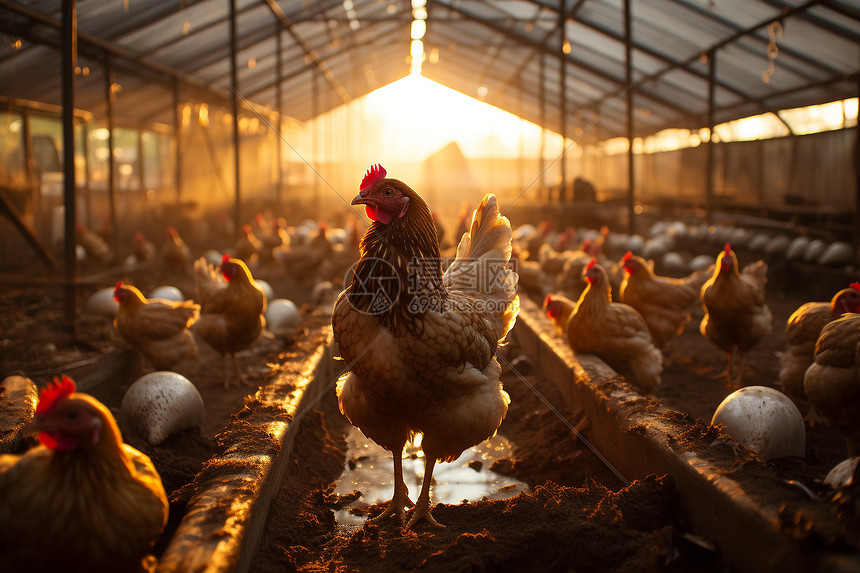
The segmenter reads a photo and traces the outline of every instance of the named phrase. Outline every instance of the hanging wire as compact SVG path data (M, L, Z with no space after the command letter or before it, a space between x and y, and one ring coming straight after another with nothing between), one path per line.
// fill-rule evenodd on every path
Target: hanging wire
M778 21L774 21L769 25L768 32L769 40L767 52L768 60L768 64L767 69L762 72L762 78L764 83L769 83L775 69L775 61L778 55L779 50L777 44L777 40L781 39L783 34L783 29L782 24Z

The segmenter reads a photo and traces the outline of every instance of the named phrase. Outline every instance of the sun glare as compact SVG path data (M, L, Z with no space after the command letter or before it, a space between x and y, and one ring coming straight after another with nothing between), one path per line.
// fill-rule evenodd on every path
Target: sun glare
M412 74L367 95L365 104L368 116L377 118L383 124L378 131L386 135L384 155L404 160L421 160L451 142L456 142L467 157L518 157L522 153L521 139L527 140L526 149L538 150L541 130L537 125L523 120L512 114L451 89L420 75Z

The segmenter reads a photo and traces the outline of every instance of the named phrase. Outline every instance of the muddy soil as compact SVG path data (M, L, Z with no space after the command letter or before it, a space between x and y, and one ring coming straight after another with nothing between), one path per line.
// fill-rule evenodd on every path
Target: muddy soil
M566 408L557 390L516 347L507 347L503 356L513 367L504 371L504 384L513 401L499 433L512 443L511 453L493 463L492 471L524 480L530 490L510 498L437 505L432 513L447 529L436 531L421 523L412 532L403 532L393 518L380 524L338 525L334 512L359 497L334 494L334 483L350 464L346 440L350 424L338 413L335 396L330 392L302 419L296 452L280 496L272 504L266 534L252 569L261 573L292 571L508 570L581 571L722 571L730 569L705 541L688 534L671 476L653 476L628 484L606 467L574 432L589 440L588 420ZM63 325L62 290L55 288L9 287L0 292L0 374L25 373L41 385L62 371L87 381L112 368L113 374L90 390L116 413L126 388L138 377L152 368L117 339L108 318L79 315L73 329ZM222 365L220 356L201 342L199 357L176 368L196 385L208 410L205 427L175 435L154 448L129 435L126 440L152 457L171 496L171 522L155 550L162 552L183 511L181 489L218 450L216 434L264 379L281 354L302 343L304 332L293 342L264 338L239 355L240 364L253 386L221 387ZM698 334L698 315L676 341L657 396L665 405L707 421L719 403L730 391L723 378L726 356ZM744 383L777 386L778 360L784 345L782 329L790 313L809 298L809 292L790 293L776 286L768 300L774 313L774 334L749 354ZM819 480L845 453L844 441L826 426L819 425L808 433L807 457L769 462L766 469L801 481L818 493L824 493ZM265 276L277 294L308 306L310 287L276 274ZM827 512L798 516L786 507L786 523L802 534L804 520L829 518ZM123 277L147 291L162 282L144 275L112 277L99 286L108 286ZM382 507L373 505L355 510L361 516L378 514ZM79 310L94 288L80 288ZM179 286L189 297L193 291L188 283ZM110 367L119 357L121 368ZM839 539L845 532L830 533Z

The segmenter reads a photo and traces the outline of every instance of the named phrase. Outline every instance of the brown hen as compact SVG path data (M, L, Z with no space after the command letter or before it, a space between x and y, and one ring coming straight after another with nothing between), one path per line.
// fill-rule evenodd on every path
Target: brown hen
M670 341L682 332L691 319L694 306L699 299L701 287L708 279L714 268L694 272L686 277L678 278L660 276L655 274L651 266L643 258L628 251L621 260L625 275L620 287L620 301L633 307L642 315L658 348L665 352Z
M174 301L159 299L148 299L134 286L118 282L114 291L114 298L119 305L113 324L120 336L133 347L147 357L156 370L168 370L174 365L186 358L196 356L199 350L195 338L188 328L198 320L201 306L191 301Z
M238 382L248 384L240 370L236 354L256 341L265 326L266 295L254 279L244 262L225 254L219 267L220 274L202 257L194 262L196 299L201 308L200 318L191 328L201 339L222 355L223 369L223 383L226 389L229 385L226 369L226 355L231 354Z
M813 364L808 368L804 376L804 390L811 406L825 421L845 436L849 457L860 456L860 382L858 354L860 350L860 314L851 313L831 322L824 326L816 344Z
M860 309L860 283L852 283L849 288L839 290L829 302L807 302L796 309L787 321L785 330L786 348L780 359L780 367L779 378L783 391L796 402L805 407L807 401L804 386L804 375L813 362L816 343L825 325L839 318L846 313L857 313ZM809 418L815 420L814 412Z
M739 387L742 381L744 364L748 352L773 331L772 313L766 303L765 294L768 265L760 260L745 266L740 273L737 257L727 242L718 256L714 273L702 287L701 294L705 314L700 324L700 332L714 344L728 354L727 377L731 386ZM739 357L737 373L733 378L733 358L736 353Z
M495 356L498 345L506 336L519 312L515 273L506 268L511 252L511 229L508 220L500 215L494 195L487 195L473 215L469 232L460 241L455 260L443 275L437 237L430 209L418 193L399 180L386 178L385 170L377 165L369 169L352 204L365 205L368 216L374 221L361 240L361 255L351 285L339 295L332 317L335 341L352 374L340 379L337 390L341 412L370 439L393 452L395 479L393 499L377 520L394 514L405 522L405 508L411 504L402 473L402 450L410 437L421 432L425 464L423 484L406 528L412 527L420 518L438 526L430 511L430 486L436 461L454 461L466 449L493 435L506 415L509 399L500 382L501 367Z
M595 354L630 382L646 393L653 392L660 383L663 367L662 354L656 346L643 318L632 306L612 301L610 281L605 269L593 259L584 270L588 285L581 295L567 325L568 342L574 351Z
M114 418L104 405L91 396L77 392L73 381L65 376L42 390L31 429L38 432L42 444L21 455L0 455L0 570L11 573L136 573L142 570L143 561L151 562L147 555L167 522L168 502L160 477L149 458L124 442Z

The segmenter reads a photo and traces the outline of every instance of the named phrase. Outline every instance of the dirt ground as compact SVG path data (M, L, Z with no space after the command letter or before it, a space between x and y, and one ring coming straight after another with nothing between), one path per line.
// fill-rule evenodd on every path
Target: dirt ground
M259 573L290 571L395 571L419 569L433 571L533 570L550 571L720 571L731 570L707 544L688 533L671 476L655 476L625 484L573 435L572 426L589 438L588 420L566 409L555 387L513 346L503 350L516 372L505 369L503 381L513 401L499 433L511 442L513 450L490 469L525 481L531 490L510 498L437 505L432 513L447 529L436 531L421 522L414 531L403 533L393 519L380 524L338 525L334 512L357 497L335 495L333 483L349 464L346 436L351 426L339 413L331 392L301 422L295 455L283 489L270 508L266 534L252 568ZM80 316L73 331L62 324L62 292L57 288L3 288L0 297L0 374L24 373L41 385L62 371L84 380L98 380L109 359L121 363L113 378L93 384L92 392L116 413L127 386L151 367L118 341L106 317ZM206 460L219 450L214 436L257 385L264 384L269 367L281 353L302 344L304 332L292 343L265 337L240 355L240 363L253 386L223 389L221 357L201 343L201 356L176 368L198 387L207 409L207 424L200 430L187 430L153 448L129 435L126 440L152 457L171 496L171 521L155 550L162 552L183 512L181 487L190 481ZM698 315L676 342L657 395L666 405L708 421L715 408L730 391L722 377L726 356L698 334ZM748 355L745 384L777 385L778 360L784 344L782 328L789 314L808 299L809 291L791 293L777 284L768 300L774 313L775 332ZM844 456L844 441L824 425L808 433L807 457L767 463L767 469L797 479L819 492L821 477ZM276 274L266 277L278 295L308 304L310 288ZM149 276L128 277L145 291L161 283ZM377 514L382 507L369 506L358 513ZM94 287L80 291L81 306ZM179 286L190 296L189 284ZM801 520L827 517L804 515Z

